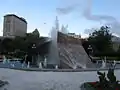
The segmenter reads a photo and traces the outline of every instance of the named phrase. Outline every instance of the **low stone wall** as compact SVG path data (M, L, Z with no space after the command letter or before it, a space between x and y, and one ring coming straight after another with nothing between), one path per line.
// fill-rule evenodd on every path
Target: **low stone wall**
M85 72L98 71L106 71L110 68L95 68L81 69L47 69L33 68L10 68L8 69L14 70L26 71L30 71L37 72L35 71L40 72ZM120 68L115 68L115 70L120 70ZM5 68L7 69L9 68Z

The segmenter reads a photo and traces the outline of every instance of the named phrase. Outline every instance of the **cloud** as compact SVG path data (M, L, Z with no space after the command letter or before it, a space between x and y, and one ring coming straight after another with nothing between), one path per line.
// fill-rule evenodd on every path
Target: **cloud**
M103 21L107 22L104 24L111 27L110 31L113 33L118 33L120 36L120 29L119 31L120 27L120 24L118 20L117 22L117 19L115 17L106 15L92 15L91 8L92 10L92 0L88 0L87 5L86 3L86 8L84 10L83 15L86 19L100 22Z
M115 33L119 33L120 36L120 32L119 28L120 30L120 25L119 21L117 21L115 17L107 15L93 15L91 9L92 11L92 1L94 0L84 0L84 6L82 14L87 20L90 20L100 22L106 22L105 25L107 25L111 27L110 31L111 29L111 32ZM77 2L78 4L75 5L74 3L77 1L79 0L75 0L73 1L75 2L69 6L66 5L66 8L60 8L58 9L57 7L57 11L59 11L59 13L67 15L67 14L71 13L76 10L76 7L82 8L81 7L79 3L81 1ZM88 34L89 30L85 30L85 34L87 32ZM91 30L90 31L91 33Z
M78 8L83 4L81 3L85 0L60 0L60 2L59 2L61 6L57 8L56 9L58 14L66 15L73 12L74 11L78 10L76 9Z
M59 14L66 15L70 13L76 9L76 6L68 6L70 7L62 8L56 8L56 9L58 13Z
M92 15L91 8L92 10L92 0L87 0L85 7L83 11L83 15L86 19L96 21L104 21L113 22L117 21L116 18L112 17L114 16L102 15Z

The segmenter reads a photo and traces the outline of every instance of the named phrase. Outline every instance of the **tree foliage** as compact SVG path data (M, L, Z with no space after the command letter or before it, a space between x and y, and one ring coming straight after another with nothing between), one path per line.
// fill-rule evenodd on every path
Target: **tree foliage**
M109 52L111 49L111 41L112 35L109 30L109 27L105 26L103 26L98 30L96 30L92 33L90 35L88 39L89 43L93 46L94 46L97 51L102 52Z
M40 35L38 29L35 29L32 33L34 36L39 37L40 37Z
M26 33L26 36L25 37L21 37L17 36L14 38L4 38L4 39L0 41L0 46L1 50L0 51L3 52L15 52L16 50L26 52L30 51L29 50L32 46L32 45L37 43L41 41L40 40L39 33L37 29L36 29L31 33Z
M12 42L13 40L9 38L5 38L5 39L1 41L1 51L4 52L8 51L8 52L13 50L14 48L12 44Z

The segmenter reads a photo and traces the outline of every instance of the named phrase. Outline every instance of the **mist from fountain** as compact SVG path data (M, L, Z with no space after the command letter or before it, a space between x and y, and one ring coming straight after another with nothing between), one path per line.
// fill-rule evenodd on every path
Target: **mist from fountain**
M73 68L73 69L77 69L77 68L76 64Z
M4 65L7 61L6 57L4 55L3 57L3 63Z
M106 66L106 60L102 60L102 67L100 68L105 68Z
M55 69L58 69L58 65L57 66L56 64Z
M57 41L57 37L59 29L59 26L57 17L56 16L55 27L56 28L52 28L51 33L51 43L49 49L48 62L48 64L55 65L59 65L60 63L58 53Z
M116 61L114 60L113 64L113 68L117 67L116 66Z
M16 66L13 64L10 65L14 68Z
M25 62L26 62L28 54L27 56L27 54L23 57L25 58Z
M43 67L42 68L42 63L40 61L39 66L39 68L42 69Z
M4 54L3 59L3 64L7 63L8 62L6 57L5 56Z
M22 68L24 68L24 63L22 63Z
M43 63L44 67L47 67L47 59L46 56Z
M27 67L28 68L30 68L30 62L28 62Z
M114 59L114 65L113 63L114 67L116 65L116 61Z

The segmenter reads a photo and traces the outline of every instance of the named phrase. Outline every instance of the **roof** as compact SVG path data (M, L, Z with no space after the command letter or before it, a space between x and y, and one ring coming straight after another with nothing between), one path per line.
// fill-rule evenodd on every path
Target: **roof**
M21 20L27 24L27 22L24 18L20 17L16 16L18 15L12 14L8 14L3 17L12 16L13 16Z
M68 35L75 35L75 33L68 33Z

